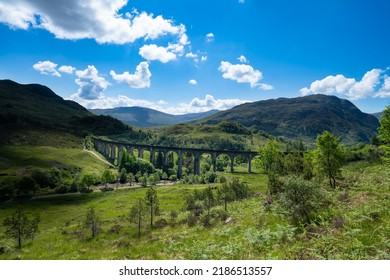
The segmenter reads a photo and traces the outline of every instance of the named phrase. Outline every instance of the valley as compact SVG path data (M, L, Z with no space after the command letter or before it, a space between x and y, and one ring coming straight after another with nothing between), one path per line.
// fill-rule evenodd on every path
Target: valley
M151 128L137 128L126 125L111 116L96 116L80 106L62 99L49 89L39 85L22 85L4 80L0 85L1 126L0 165L0 259L31 259L35 260L62 259L327 259L389 259L390 255L388 206L390 194L388 109L384 111L380 122L374 117L363 113L348 101L320 95L303 98L262 101L237 106L191 122ZM31 227L29 235L23 235L20 244L10 229L14 215L25 215L28 221L39 215L37 230ZM301 121L310 126L310 132L298 125ZM39 107L51 108L42 113ZM318 115L329 117L325 122ZM335 106L341 108L336 115ZM60 117L57 110L64 112Z

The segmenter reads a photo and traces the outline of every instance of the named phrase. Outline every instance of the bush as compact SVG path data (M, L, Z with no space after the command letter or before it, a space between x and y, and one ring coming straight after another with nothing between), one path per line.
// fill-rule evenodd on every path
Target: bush
M62 185L58 187L55 189L55 191L56 193L63 194L68 192L69 191L69 187L66 185Z
M105 192L114 191L114 188L106 186L101 188L100 189L101 192Z
M205 179L206 183L214 183L216 178L217 178L217 176L215 172L211 171L207 172L205 175Z
M176 181L177 179L177 175L174 175L174 174L170 176L169 179L171 181Z
M301 179L293 178L288 178L283 182L284 188L283 186L284 191L281 197L283 207L287 210L291 217L294 224L308 224L312 221L315 216L316 212L321 208L323 201L323 197L321 192L319 186L310 181L306 181Z

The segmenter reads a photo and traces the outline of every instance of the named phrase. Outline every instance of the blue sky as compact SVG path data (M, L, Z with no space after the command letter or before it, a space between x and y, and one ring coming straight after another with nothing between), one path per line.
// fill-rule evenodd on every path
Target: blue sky
M389 1L369 0L306 1L232 0L198 1L166 0L55 0L0 0L0 79L11 79L21 83L40 83L48 86L64 98L74 100L89 108L108 108L122 106L144 106L176 114L206 111L212 109L226 109L244 102L283 97L295 97L318 93L336 95L350 100L364 112L375 112L383 110L390 102L390 67L389 37L386 31L390 25L390 5Z

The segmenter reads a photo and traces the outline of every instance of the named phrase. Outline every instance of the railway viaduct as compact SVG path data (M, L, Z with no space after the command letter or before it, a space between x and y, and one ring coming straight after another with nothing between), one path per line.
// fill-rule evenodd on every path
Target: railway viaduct
M155 152L162 152L164 156L163 166L167 166L168 162L168 153L173 152L177 154L178 158L178 169L177 173L178 177L181 177L182 171L182 161L184 153L191 153L194 158L194 173L198 176L200 173L200 157L204 154L210 154L214 171L216 171L216 160L219 155L225 155L229 156L231 163L231 172L234 172L234 168L233 164L235 157L240 155L246 157L248 162L247 172L251 173L251 160L259 153L251 151L242 151L220 150L199 149L191 148L168 147L162 146L157 146L119 142L104 140L94 137L93 138L94 148L109 159L114 161L116 158L119 163L123 152L125 150L129 153L133 153L134 149L138 151L138 157L143 159L143 152L146 150L150 152L150 161L153 165L155 162Z

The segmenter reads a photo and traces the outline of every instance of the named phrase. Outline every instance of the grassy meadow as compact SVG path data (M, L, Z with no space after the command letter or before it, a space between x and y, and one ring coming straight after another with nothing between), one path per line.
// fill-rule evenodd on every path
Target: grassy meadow
M15 249L16 241L8 238L4 234L4 227L0 224L0 246L4 251L0 259L390 259L390 224L389 209L390 187L390 169L385 165L361 161L343 166L343 180L338 188L334 190L323 185L323 191L327 201L327 207L320 212L314 222L307 227L300 227L292 224L288 216L279 203L276 196L269 210L262 205L267 187L267 176L260 173L247 174L243 172L234 174L224 173L226 177L238 176L247 183L255 195L248 199L233 202L228 205L228 216L234 220L227 224L221 218L222 206L214 206L211 212L211 226L205 226L199 221L192 225L188 223L189 212L183 211L185 196L195 189L204 189L207 185L174 184L157 187L161 213L154 220L165 219L168 223L165 227L150 229L149 222L145 221L141 237L137 236L136 226L128 221L130 209L138 199L145 197L146 188L121 188L117 191L105 192L96 191L89 194L69 194L40 197L25 201L4 202L0 204L0 218L10 215L21 205L28 215L38 213L41 219L38 233L34 240L25 242L21 251ZM90 239L90 232L83 226L87 211L91 207L95 208L101 221L101 235ZM96 164L98 169L101 163L88 157L89 168ZM85 154L75 151L73 155L83 160ZM172 222L171 211L177 211L178 215Z

